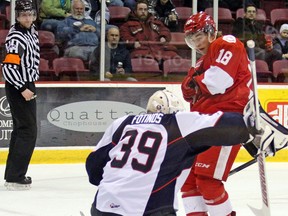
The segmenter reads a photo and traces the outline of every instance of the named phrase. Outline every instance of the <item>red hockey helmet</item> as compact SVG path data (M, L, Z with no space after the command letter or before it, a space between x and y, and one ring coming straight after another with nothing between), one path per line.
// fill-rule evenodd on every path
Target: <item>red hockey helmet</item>
M216 25L212 17L210 16L206 13L202 11L200 12L190 16L187 20L184 26L185 39L188 46L192 48L194 48L192 44L190 44L192 35L196 34L194 33L203 32L209 34L209 36L210 36L214 37L216 32Z
M206 33L210 32L211 33L217 32L216 31L216 25L214 21L211 16L210 16L204 12L203 13L202 11L198 13L190 16L187 20L184 26L184 30L185 34L193 34L202 31Z

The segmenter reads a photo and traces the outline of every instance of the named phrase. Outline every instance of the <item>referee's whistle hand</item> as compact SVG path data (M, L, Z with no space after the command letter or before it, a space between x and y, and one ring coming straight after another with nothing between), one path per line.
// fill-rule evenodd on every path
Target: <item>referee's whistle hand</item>
M34 96L34 92L30 91L32 90L26 89L22 92L21 93L23 97L24 97L26 101L31 101L29 100L36 98Z

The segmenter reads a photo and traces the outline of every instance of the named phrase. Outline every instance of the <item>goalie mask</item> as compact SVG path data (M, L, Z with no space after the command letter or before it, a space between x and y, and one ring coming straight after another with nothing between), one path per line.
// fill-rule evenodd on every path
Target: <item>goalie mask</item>
M197 33L201 33L202 32L206 34L208 34L209 40L209 42L213 42L216 38L217 33L216 29L216 25L214 21L211 16L210 16L204 12L200 12L198 13L190 16L187 20L184 26L185 39L186 43L190 48L195 49L195 38L193 38Z
M165 114L169 114L184 110L183 104L182 103L177 96L176 96L171 92L167 90L158 90L160 91L156 91L149 99L146 110L147 110L147 113L152 113L161 112Z

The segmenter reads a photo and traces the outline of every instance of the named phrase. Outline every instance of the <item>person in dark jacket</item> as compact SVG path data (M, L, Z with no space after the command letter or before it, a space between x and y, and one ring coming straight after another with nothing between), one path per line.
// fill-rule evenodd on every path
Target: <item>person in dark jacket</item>
M272 40L266 37L265 38L264 27L262 23L256 20L257 9L254 4L247 4L244 9L245 14L243 18L239 17L234 23L232 34L239 39L244 43L245 47L248 40L254 40L255 44L255 58L258 59L263 60L267 62L271 71L273 70L273 61L281 59L281 55L277 51L273 50L273 45Z
M130 12L127 22L123 24L120 28L121 39L126 43L128 48L131 49L131 58L153 58L158 61L160 68L163 61L167 59L180 58L177 52L176 47L169 44L169 42L171 39L171 33L169 29L159 20L153 15L148 13L148 2L145 0L139 0L136 4L135 10Z
M175 9L175 7L172 1L173 0L152 0L151 2L150 0L151 11L157 18L158 19L164 23L170 30L170 31L174 32L178 30L178 15Z
M120 37L119 27L114 26L110 28L107 32L107 42L105 45L105 80L108 81L110 80L125 79L129 81L138 81L129 75L132 71L131 61L130 54L126 47L124 43L119 43ZM95 76L99 77L100 73L100 60L101 62L100 46L95 49L90 57L90 62L89 66L91 74L95 75Z
M274 49L279 52L282 56L282 59L288 59L288 24L282 24L279 31L279 35L278 36L274 38Z

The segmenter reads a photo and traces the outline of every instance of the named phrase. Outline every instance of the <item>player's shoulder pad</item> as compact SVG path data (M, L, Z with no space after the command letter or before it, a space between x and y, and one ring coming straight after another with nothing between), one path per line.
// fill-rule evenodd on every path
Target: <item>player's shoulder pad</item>
M231 35L225 35L223 36L222 36L216 39L212 44L213 45L219 48L220 49L224 47L228 48L231 47L239 47L237 48L243 47L243 43L238 39L235 36Z

